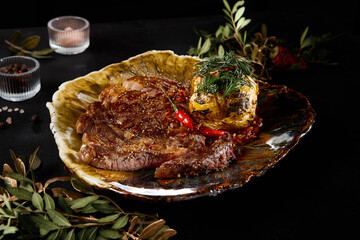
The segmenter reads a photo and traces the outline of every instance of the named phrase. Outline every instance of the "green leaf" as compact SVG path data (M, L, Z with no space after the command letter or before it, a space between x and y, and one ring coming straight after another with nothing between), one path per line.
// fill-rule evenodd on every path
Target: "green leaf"
M12 203L18 207L27 211L32 211L32 208L29 206L25 206L18 202L14 201Z
M52 233L45 239L48 240L55 240L60 236L61 232L62 231L57 231Z
M223 36L226 38L230 35L232 27L232 25L228 24L226 24L223 31Z
M222 35L224 27L222 26L220 26L215 33L215 37L217 38L218 36ZM201 44L200 45L201 47Z
M19 187L29 190L30 192L34 192L33 184L32 184L28 182L21 181L19 185Z
M1 206L0 208L0 214L7 215L7 214L3 208ZM7 199L7 201L8 201L8 200ZM5 204L6 204L6 203L5 202ZM11 209L11 206L10 207Z
M252 53L251 54L251 58L253 61L256 57L259 51L258 52L259 48L258 50L258 45L252 42L253 46Z
M228 19L231 23L231 16L230 12L225 9L223 9L223 11L228 18Z
M72 178L71 181L71 183L74 189L80 192L85 193L92 194L94 191L90 184L89 184L82 180L80 180L76 178Z
M242 45L244 45L243 37L240 31L238 33L238 38Z
M33 184L33 181L30 179L18 173L11 172L6 174L5 175L5 176L16 180L18 181L22 181L27 182L31 184Z
M247 31L244 31L243 40L243 44L246 44L247 36Z
M124 236L120 233L114 230L106 229L101 229L103 230L99 230L99 235L106 238L113 239L118 239Z
M251 19L246 19L243 23L241 27L242 28L243 28L248 25L251 21Z
M221 45L219 45L218 50L218 55L219 57L223 57L225 52L224 47Z
M91 202L92 202L98 199L100 197L96 196L90 196L86 197L73 200L67 203L69 203L71 209L76 209L84 207Z
M240 7L242 8L238 8L240 9L236 12L234 20L236 23L240 18L240 16L241 18L245 10L245 7Z
M313 40L310 38L306 38L303 42L301 48L302 49L307 47L313 45Z
M75 228L74 228L70 230L65 237L64 240L75 240Z
M34 58L41 59L48 59L53 57L49 55L38 55L35 53L33 53L30 55Z
M304 41L309 29L309 27L306 27L302 34L300 38L300 46L302 46L304 42Z
M118 210L117 208L113 206L108 204L98 203L93 203L91 204L93 208L94 208L100 212L107 214L112 213Z
M12 212L12 208L10 203L5 193L3 195L3 200L5 204L8 209L8 210ZM6 214L5 212L4 214Z
M33 54L40 56L47 55L55 51L55 49L49 48L40 50L36 51L33 51Z
M53 199L49 194L45 193L44 195L45 209L47 210L51 209L55 209L55 203Z
M261 27L261 32L264 38L268 37L267 36L267 28L266 24L262 24Z
M85 233L84 239L89 240L94 240L96 238L97 234L98 227L91 227L87 229Z
M73 210L71 209L66 201L62 195L61 194L58 198L58 203L60 207L64 212L68 214L72 214L73 212Z
M44 206L43 200L40 194L36 192L33 192L32 197L32 202L33 206L35 206L38 210L42 211Z
M223 3L226 9L230 12L231 12L231 9L228 2L226 1L228 0L223 0Z
M32 192L29 191L25 189L17 187L13 187L7 186L6 188L10 194L11 194L19 198L19 199L31 201L32 199Z
M20 41L21 39L21 32L18 30L17 30L13 32L11 43L12 41L12 43L16 43Z
M89 214L97 212L98 210L93 207L91 203L89 203L89 204L82 208L81 211L81 212L85 214Z
M236 29L239 29L237 30L241 29L242 25L245 20L245 17L241 17L237 23L236 25Z
M115 222L112 227L112 229L120 229L124 227L125 227L128 222L128 215L124 215L124 216L119 217Z
M66 217L65 217L60 213L57 211L53 209L48 209L47 211L50 217L54 223L58 226L64 227L68 227L72 225L71 224Z
M31 234L34 235L38 235L38 229L35 222L32 220L31 215L30 213L21 213L23 214L18 214L17 218L19 222L19 226L21 226L21 229L26 231L26 232ZM30 210L31 212L31 209Z
M235 13L236 12L238 7L243 5L245 1L239 1L235 3L232 9L232 13Z
M199 52L202 44L202 37L200 37L198 41L197 48L198 53Z
M44 218L43 216L39 215L32 215L31 218L36 224L39 228L40 230L40 234L43 236L47 234L48 232L53 230L58 229L57 225L56 225L52 222Z
M17 232L15 231L18 231L18 228L14 226L8 226L4 229L3 234L5 235L9 234L13 234Z
M102 223L110 222L114 221L119 217L121 213L117 213L115 214L103 217L97 220L97 222Z
M32 36L27 37L23 42L22 41L21 47L23 47L23 48L28 50L33 49L39 44L40 40L40 36L36 35Z
M209 51L211 46L211 41L209 37L208 39L206 39L203 45L200 50L199 55L205 54L205 53Z
M270 59L274 59L278 54L279 53L279 49L278 46L275 46L275 47L271 49L269 55Z
M82 228L77 234L77 239L80 240L85 240L86 238L85 237L85 233L87 229L86 228Z
M248 25L251 21L251 19L246 19L243 17L241 17L239 21L237 23L236 28L239 30L243 28Z

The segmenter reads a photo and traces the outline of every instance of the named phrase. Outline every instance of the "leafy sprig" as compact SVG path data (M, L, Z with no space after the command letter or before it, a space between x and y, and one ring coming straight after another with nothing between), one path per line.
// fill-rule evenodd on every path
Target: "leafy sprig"
M203 78L198 87L197 91L198 93L202 92L208 94L212 94L221 93L222 95L221 100L239 88L243 86L250 86L251 82L248 80L248 76L252 75L251 67L250 63L247 59L236 56L233 51L225 53L225 55L221 57L210 58L206 60L199 62L195 64L196 69L196 74L203 77Z
M265 80L270 80L271 78L269 71L275 68L273 62L279 52L279 46L285 43L275 36L268 34L268 30L266 25L262 23L260 31L254 33L250 33L245 29L250 23L252 19L247 19L244 15L245 11L244 0L238 1L231 7L227 0L223 0L225 17L227 21L224 25L219 26L215 33L210 33L200 30L195 30L199 37L198 43L196 47L191 46L188 51L189 55L197 56L201 58L206 59L216 56L222 57L228 51L233 51L238 55L250 59L253 65L253 71L258 79ZM330 33L319 36L307 36L309 27L306 27L300 38L300 44L295 49L296 58L300 58L308 62L329 63L326 59L328 52L319 46L324 42L331 40L335 38ZM293 69L299 65L299 61L293 66L289 66Z
M55 51L55 49L47 48L39 50L34 50L38 45L40 41L40 36L36 35L30 36L22 40L22 35L20 31L16 29L13 34L11 40L4 40L7 45L9 45L9 50L15 53L15 55L29 55L35 58L51 58L52 56L48 54L50 54Z
M168 227L163 219L159 219L155 216L138 213L131 213L123 211L116 202L107 196L95 193L91 186L78 179L67 176L51 178L43 184L35 181L34 170L40 166L41 162L37 154L37 148L27 161L24 156L16 156L14 152L10 150L10 154L15 166L15 172L6 162L3 166L3 173L0 177L4 187L0 187L0 239L80 239L92 240L97 239L127 239L140 240L144 239L165 240L175 235L176 231ZM50 187L54 182L70 182L75 190L61 187ZM25 169L27 163L29 170Z

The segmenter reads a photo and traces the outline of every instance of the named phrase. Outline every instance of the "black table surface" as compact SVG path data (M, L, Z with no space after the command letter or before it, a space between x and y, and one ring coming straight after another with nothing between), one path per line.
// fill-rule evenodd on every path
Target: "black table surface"
M263 176L252 180L242 188L226 192L216 196L199 198L182 202L166 203L154 203L118 198L124 210L158 213L160 218L165 219L168 225L179 232L173 239L309 239L313 236L322 239L331 236L345 239L356 234L360 215L360 163L358 153L359 140L358 135L357 115L359 78L355 75L357 67L353 50L359 38L351 34L352 38L338 57L340 64L336 66L316 66L305 72L274 72L272 83L285 85L305 95L309 100L317 113L316 121L311 130L283 160ZM41 68L41 90L34 98L21 102L11 102L0 99L0 107L18 108L23 109L25 113L0 111L0 121L4 121L8 116L12 117L12 125L0 129L0 163L11 162L9 148L16 153L28 156L39 146L38 154L42 161L42 165L38 171L38 179L43 181L52 177L65 175L64 166L59 156L59 152L49 127L50 121L49 112L45 105L62 83L101 69L109 64L119 62L149 50L171 50L178 54L186 54L190 45L196 45L198 39L192 27L214 31L224 19L218 16L211 17L207 16L169 19L129 21L91 24L91 46L83 53L71 56L65 56L54 53L52 59L40 60ZM48 47L47 31L45 26L20 29L25 37L36 34L41 36L40 47ZM0 29L0 58L11 54L2 40L9 38L15 29ZM39 121L35 122L30 120L33 115L39 115Z

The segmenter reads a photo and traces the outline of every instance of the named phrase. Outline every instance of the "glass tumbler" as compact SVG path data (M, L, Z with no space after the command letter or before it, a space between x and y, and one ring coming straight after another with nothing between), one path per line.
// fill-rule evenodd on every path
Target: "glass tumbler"
M31 57L23 56L11 56L0 59L0 97L6 100L15 102L29 99L36 95L40 90L41 86L40 79L40 66L39 62L35 59Z
M49 43L50 47L54 49L57 53L61 54L70 55L78 54L86 50L90 44L90 38L89 40L90 30L90 26L89 21L81 17L73 16L61 16L53 19L49 21L47 27L48 27Z

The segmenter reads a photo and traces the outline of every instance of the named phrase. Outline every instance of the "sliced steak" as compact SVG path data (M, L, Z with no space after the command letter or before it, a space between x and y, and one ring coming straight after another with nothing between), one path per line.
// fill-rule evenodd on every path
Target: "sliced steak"
M84 162L98 168L121 171L132 171L141 169L162 167L156 172L156 177L176 177L183 174L188 175L224 168L233 157L231 136L217 140L210 146L206 146L205 137L198 132L190 130L182 125L176 117L169 101L158 86L161 85L169 94L178 107L188 113L188 91L186 87L179 83L170 80L152 77L135 76L125 81L122 86L118 85L113 85L103 90L99 97L99 101L90 104L86 112L79 117L76 126L77 133L82 134L82 145L79 152L79 158ZM186 162L183 172L173 170L176 162L181 165L181 162ZM183 159L192 159L194 164L192 172L189 160ZM169 172L176 172L176 176ZM161 165L168 162L166 166Z
M184 176L196 175L200 173L207 173L211 171L224 169L228 166L230 162L235 156L233 150L233 144L231 134L227 134L218 138L211 146L202 148L195 149L180 157L176 159L173 159L163 163L161 166L156 169L155 173L155 177L160 178L175 178L179 177Z

